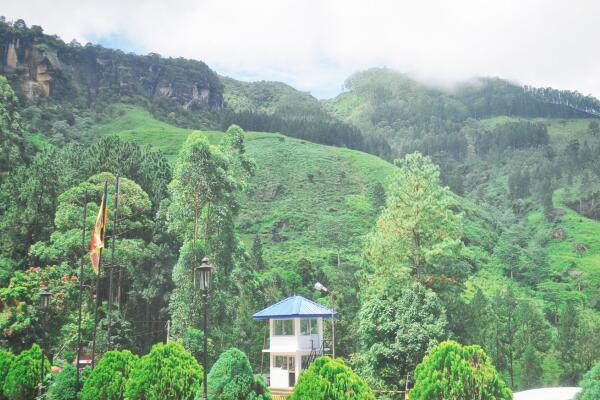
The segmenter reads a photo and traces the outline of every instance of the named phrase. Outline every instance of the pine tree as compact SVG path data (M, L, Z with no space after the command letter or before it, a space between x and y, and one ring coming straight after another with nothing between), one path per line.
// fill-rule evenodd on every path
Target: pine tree
M384 186L379 182L378 182L373 186L372 193L372 202L376 210L378 211L384 207L386 202L386 194Z
M256 234L253 240L251 251L251 258L253 266L257 270L261 270L265 268L265 264L263 260L263 251L262 242L258 234Z
M365 256L369 264L377 275L389 279L401 279L411 276L440 293L445 293L451 296L452 289L460 286L470 270L467 263L468 253L461 239L461 216L453 211L453 198L448 189L441 186L439 180L440 172L438 167L433 164L430 158L417 152L395 162L399 167L388 189L387 205L378 219L375 230L369 237Z
M556 346L564 366L564 372L561 378L562 383L576 385L581 373L582 372L577 350L577 345L579 337L580 322L578 316L578 311L573 302L567 302L560 310L557 330L558 334Z

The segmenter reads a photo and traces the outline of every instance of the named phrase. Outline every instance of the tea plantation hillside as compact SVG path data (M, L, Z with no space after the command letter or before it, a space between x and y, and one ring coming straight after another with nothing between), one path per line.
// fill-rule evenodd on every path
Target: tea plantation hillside
M351 150L315 144L273 133L246 132L246 145L248 154L256 160L256 174L252 182L252 190L239 218L238 226L250 249L254 237L258 236L265 245L264 256L268 263L283 266L294 264L301 258L325 260L335 255L336 263L339 250L341 260L351 259L356 264L360 250L360 240L373 226L377 212L372 195L376 183L384 184L387 177L394 168L391 164L374 156ZM119 116L98 128L102 134L115 134L123 139L133 141L141 146L150 145L163 151L171 162L192 130L178 128L155 119L145 110L131 106L121 105L118 112ZM204 133L214 145L223 137L221 132L209 131Z
M246 146L248 154L256 160L256 173L252 181L252 187L236 225L249 250L256 237L261 240L266 264L293 270L299 260L306 259L327 266L349 263L356 267L360 262L362 239L373 228L380 204L374 192L376 186L384 186L395 167L380 158L353 150L316 144L274 133L246 132ZM114 134L143 146L148 145L161 150L173 163L182 144L193 130L179 128L157 120L148 111L128 105L118 105L117 117L97 127L103 135ZM496 236L490 217L472 204L457 197L457 205L465 214L465 235L478 256L484 259L494 246ZM212 144L218 144L223 132L208 131L204 133Z

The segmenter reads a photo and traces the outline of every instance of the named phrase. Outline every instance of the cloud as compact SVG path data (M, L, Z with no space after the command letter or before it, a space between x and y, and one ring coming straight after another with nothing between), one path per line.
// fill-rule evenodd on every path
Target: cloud
M373 0L369 1L341 0L143 0L54 0L7 1L1 12L9 19L24 18L28 24L42 25L47 33L57 34L67 41L75 38L82 42L94 40L140 52L156 52L166 56L193 58L203 60L218 72L244 79L281 80L321 97L334 96L348 75L357 70L375 66L385 66L408 72L425 81L446 84L479 76L497 76L533 85L575 90L600 97L600 54L597 43L600 33L600 3L592 0L563 1L517 0L478 1L472 0L435 1Z

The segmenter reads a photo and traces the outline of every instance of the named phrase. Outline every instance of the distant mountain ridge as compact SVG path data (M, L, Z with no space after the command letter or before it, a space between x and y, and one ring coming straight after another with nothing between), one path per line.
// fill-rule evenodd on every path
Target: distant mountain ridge
M49 135L53 124L63 121L73 127L74 116L88 115L95 119L114 103L134 104L149 110L156 118L182 128L222 129L234 122L248 130L278 132L319 143L351 148L372 153L389 160L401 154L395 136L406 127L418 127L425 132L447 132L459 130L468 117L477 119L501 115L512 116L578 118L600 115L600 103L597 99L574 92L515 85L502 79L483 78L474 83L461 84L451 93L430 87L389 69L376 68L356 73L346 80L346 91L332 99L321 101L282 82L243 82L216 74L209 66L200 61L177 58L164 58L157 54L137 55L90 44L83 46L76 42L66 43L56 36L46 35L40 26L28 27L22 19L10 24L0 19L0 74L6 75L25 106L34 105L45 110L47 122L33 128Z

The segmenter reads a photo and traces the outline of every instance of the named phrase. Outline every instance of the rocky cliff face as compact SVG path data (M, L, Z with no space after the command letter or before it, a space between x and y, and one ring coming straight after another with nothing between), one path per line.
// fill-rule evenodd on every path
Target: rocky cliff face
M41 51L26 40L22 40L17 37L12 37L2 43L1 49L2 67L0 70L3 74L16 77L21 87L22 92L28 99L33 100L39 97L46 97L50 95L53 78L56 69L60 69L58 60L55 55L49 52Z
M28 100L33 101L51 97L82 100L92 104L99 101L109 102L138 97L142 97L152 102L166 102L169 108L178 107L192 111L198 109L219 110L223 105L223 86L218 77L207 65L199 61L179 59L166 59L154 54L144 56L129 54L92 45L65 44L60 39L22 27L18 28L0 21L0 73L6 75Z

